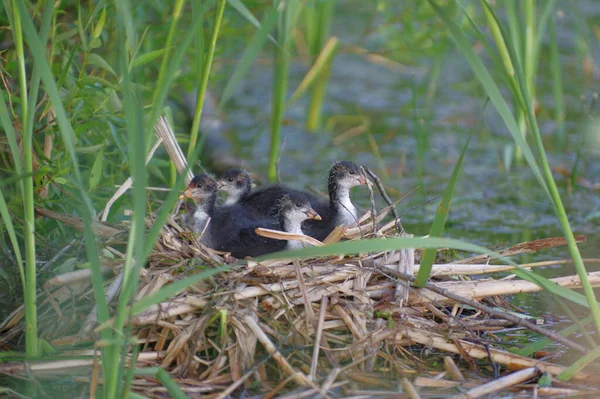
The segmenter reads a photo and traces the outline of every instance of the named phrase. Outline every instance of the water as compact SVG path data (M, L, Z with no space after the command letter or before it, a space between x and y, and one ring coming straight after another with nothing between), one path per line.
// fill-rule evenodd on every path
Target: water
M392 67L380 64L349 51L365 23L357 14L365 11L357 2L355 10L344 2L332 31L342 39L346 49L336 56L331 72L324 109L324 120L341 116L361 116L370 122L370 131L337 143L335 137L358 125L357 121L339 124L331 131L307 132L304 128L307 99L302 99L288 109L283 134L284 145L280 163L280 174L282 182L299 187L309 186L324 191L329 166L333 160L349 159L367 165L382 178L390 195L395 198L418 186L417 191L399 205L406 229L415 234L427 234L439 201L425 202L442 194L462 148L469 136L473 135L447 222L445 236L464 240L491 248L504 247L524 241L563 235L551 205L528 166L513 165L508 173L504 167L503 153L512 140L502 121L485 99L464 57L449 42L442 55L421 54L416 60L418 65ZM593 183L598 183L600 163L596 162L599 146L591 145L595 140L588 126L594 115L593 99L598 82L597 77L585 78L581 66L581 53L574 44L586 38L576 23L581 20L575 10L556 22L562 59L566 109L567 149L558 146L554 139L556 126L552 118L554 102L551 71L543 64L547 57L547 42L544 48L538 78L537 98L541 108L539 120L551 166L571 169L578 161L580 175ZM269 143L270 102L272 79L271 64L263 62L258 69L254 67L224 111L229 127L227 134L235 144L236 152L250 170L265 176ZM595 233L600 222L600 197L596 191L576 186L568 193L566 178L555 174L574 233L587 235L587 243L580 245L583 257L600 257L600 242ZM541 293L516 300L527 311L538 316L555 311L555 303L538 299ZM565 246L522 257L521 262L570 257ZM592 2L578 2L579 11L586 21L598 20L600 7ZM298 60L291 66L290 91L295 88L308 69ZM547 277L575 274L573 265L547 268L540 272ZM441 62L441 72L435 95L430 98L431 71L435 62ZM358 204L368 209L368 192L359 187L353 192ZM382 161L377 160L367 134L372 134ZM369 45L382 38L375 34L365 41ZM590 49L592 57L598 52L593 39ZM590 264L588 270L598 270L597 264Z

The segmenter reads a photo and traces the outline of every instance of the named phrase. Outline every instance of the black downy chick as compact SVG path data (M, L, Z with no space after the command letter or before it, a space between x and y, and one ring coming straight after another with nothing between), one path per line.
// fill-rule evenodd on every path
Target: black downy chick
M229 252L236 258L242 258L248 256L254 257L287 249L301 248L304 244L295 240L278 240L260 236L254 230L259 227L297 234L302 234L301 226L303 221L308 219L317 220L321 219L320 215L312 208L307 198L300 193L289 193L281 198L277 206L277 213L272 216L258 216L239 204L218 209L211 223L211 235L217 243L214 249Z
M366 184L366 179L357 165L350 161L343 161L333 164L329 174L328 184L329 200L324 200L312 194L280 185L274 185L251 192L242 183L238 189L231 184L228 192L235 193L229 195L238 198L237 203L245 207L253 214L260 216L266 216L273 215L277 209L277 203L285 194L302 194L306 196L314 208L322 216L322 221L308 220L302 224L303 233L320 240L324 240L336 226L351 224L357 220L357 212L350 199L350 188L359 185ZM231 169L230 174L234 182L239 180L247 182L248 179Z
M193 200L195 204L195 209L182 217L184 227L197 234L204 232L200 240L205 245L211 248L214 244L210 233L210 229L206 227L208 220L214 216L215 206L217 195L217 185L215 179L207 174L203 173L194 177L190 182L187 188L179 198L184 199L188 198Z
M226 170L217 181L217 189L226 193L227 197L223 205L228 206L238 203L241 198L245 198L251 193L253 181L251 175L244 170L238 168Z
M350 161L342 161L334 164L331 169L328 180L328 185L329 201L322 200L315 204L315 208L323 218L322 222L306 221L303 225L303 231L308 235L322 241L328 236L335 227L342 225L348 225L353 223L358 220L357 211L350 198L350 189L355 186L362 185L367 183L366 179L358 165Z

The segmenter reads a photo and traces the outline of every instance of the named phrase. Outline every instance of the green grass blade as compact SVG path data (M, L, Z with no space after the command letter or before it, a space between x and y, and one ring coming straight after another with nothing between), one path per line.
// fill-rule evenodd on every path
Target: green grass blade
M167 89L165 82L167 82L166 74L168 70L168 66L172 61L170 54L173 46L173 41L177 31L177 25L181 16L182 9L184 4L184 0L176 0L173 7L171 22L164 49L164 51L157 81L157 89L154 91L152 112L150 120L150 125L153 126L162 110L160 104L162 104L160 97L162 91L161 88ZM122 12L123 18L126 18L126 14ZM133 25L133 21L129 22ZM128 60L128 65L130 64Z
M561 61L558 45L555 22L554 18L549 18L549 25L550 68L552 75L552 83L554 103L554 114L556 126L555 138L557 146L564 149L567 143L565 132L565 105L563 91L563 83Z
M196 148L200 131L200 125L203 107L211 69L218 37L226 3L226 0L218 0L217 12L216 12L212 35L206 57L202 69L201 78L197 92L197 100L190 135L190 141L187 154L189 159ZM203 135L198 146L202 147L205 135ZM190 162L188 159L188 165Z
M29 116L29 103L28 98L26 64L24 48L22 18L26 20L28 16L24 7L17 7L17 2L13 0L11 27L16 49L19 85L20 89L23 159L23 170L18 172L24 176L21 184L23 200L24 238L25 264L24 283L23 287L25 307L25 341L26 353L28 357L37 356L39 352L38 343L37 312L36 248L35 233L33 161L33 128L28 126ZM37 36L37 31L33 33Z
M494 105L507 126L514 140L521 149L525 158L533 172L536 178L545 191L548 192L547 184L543 177L541 170L529 146L523 137L517 122L492 77L480 58L476 55L471 44L466 35L459 26L455 24L433 0L428 0L438 15L448 27L455 42L471 66L473 71L483 87L490 100Z
M277 39L281 46L276 48L276 53L274 61L274 79L272 105L271 130L271 135L267 173L270 181L273 182L277 180L277 160L279 156L281 136L281 127L286 107L286 99L288 83L288 76L291 53L291 38L293 30L295 26L300 4L297 0L291 0L289 1L278 1L279 19L277 31Z
M521 0L505 0L504 4L506 5L507 18L510 34L510 41L514 44L517 54L523 54L522 44L524 40L523 39L524 32L521 31L522 24L519 17L521 13L519 9L518 10Z
M163 73L164 79L161 81L157 81L157 83L153 99L151 114L149 121L150 125L153 128L162 110L162 106L167 96L169 88L177 75L177 71L180 66L184 56L192 41L196 33L202 26L204 21L201 19L196 19L190 28L186 32L182 40L179 44L172 57L170 57L166 67L167 68L165 73ZM188 159L188 164L194 161Z
M469 138L462 151L452 173L433 221L429 234L430 237L441 237L443 233L447 217L461 171L465 155L466 155L470 140ZM418 274L414 285L417 287L422 287L428 282L433 264L436 258L437 249L433 248L428 248L423 253Z
M146 167L146 134L141 113L141 105L138 101L139 96L136 89L133 72L130 67L130 53L125 41L120 41L119 46L119 60L125 118L129 151L130 171L133 181L132 199L133 213L126 252L125 264L122 271L123 279L115 316L114 330L116 337L125 337L127 332L125 325L128 314L127 307L138 285L140 267L146 262L143 256L146 207L147 172ZM112 353L110 364L103 364L105 385L104 394L106 398L117 397L117 393L122 391L123 385L122 377L125 373L125 359L128 342L114 342L112 346L107 346L106 350ZM134 26L130 11L130 3L126 0L121 0L117 5L117 14L119 22L117 34L124 34L128 25ZM167 63L163 60L159 74L157 87L164 81L164 75ZM168 56L170 40L173 33L170 30L165 58ZM179 0L175 5L176 12L183 6ZM131 35L132 44L136 42L135 30ZM158 107L155 93L153 107ZM152 114L158 114L157 108L152 108ZM176 22L176 20L171 23L171 30Z
M139 369L134 373L138 376L149 376L158 379L160 383L164 386L171 397L175 399L188 399L188 397L181 389L177 384L169 375L164 369L157 367L148 368Z
M130 65L130 70L147 64L163 56L166 51L166 47L162 49L156 50L137 56L133 60Z
M599 346L589 352L579 359L569 367L565 370L556 376L557 379L563 381L567 381L574 377L578 373L585 367L591 363L595 360L600 357L600 346Z
M45 46L48 40L54 9L52 1L46 0L44 3L44 7L40 31L39 35L41 43ZM29 100L28 109L34 109L37 101L40 82L40 67L36 64L34 66L29 85ZM28 113L28 119L25 126L32 131L33 127L34 112Z
M523 347L518 350L514 351L515 354L523 356L529 356L536 352L545 348L552 342L549 338L544 338L544 339L531 343ZM558 332L561 336L565 337L569 335L578 330L582 329L594 319L590 315L584 319L576 323L565 328Z
M258 57L263 46L267 38L277 22L278 14L276 7L271 7L266 13L260 26L260 28L254 35L241 57L234 72L228 82L223 91L219 105L220 108L224 106L231 97L233 93L251 66Z
M569 220L567 215L549 164L546 155L542 138L537 121L530 93L528 87L528 82L523 68L520 63L513 47L509 41L508 46L509 52L514 61L516 75L518 86L522 94L524 110L534 142L542 166L543 176L546 183L544 187L550 200L554 207L557 217L566 240L568 248L574 263L577 274L581 281L583 290L588 302L596 327L597 332L600 332L600 307L596 299L594 290L587 277L587 271L584 264L572 231ZM501 31L505 38L507 35L501 25Z
M9 211L2 190L0 190L0 214L4 222L4 226L6 231L9 236L10 241L13 248L14 253L17 264L22 286L25 287L25 273L23 265L23 258L21 254L19 243Z
M329 66L339 46L339 39L332 37L323 48L323 49L293 94L288 101L287 107L291 106L297 99L305 93L308 88L312 87L315 82L321 82L321 78L324 74L327 77Z
M85 245L92 272L92 283L94 290L94 296L98 311L98 321L103 322L108 320L109 315L108 308L104 294L103 280L101 272L95 236L91 228L92 206L83 184L77 155L73 143L74 133L66 115L65 109L50 67L45 57L45 49L41 42L31 19L28 14L24 2L17 2L22 19L24 35L33 56L34 62L38 65L42 82L55 112L56 119L65 148L72 162L75 176L75 185L78 189L82 204L79 210L84 223L84 232L87 238ZM110 354L103 350L102 355L103 364L110 363ZM104 339L110 340L112 336L110 331L103 331L100 336Z

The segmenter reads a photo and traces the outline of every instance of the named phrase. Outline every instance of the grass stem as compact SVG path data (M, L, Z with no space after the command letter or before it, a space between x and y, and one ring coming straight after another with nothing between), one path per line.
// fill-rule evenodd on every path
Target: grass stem
M189 160L194 152L195 152L197 143L201 148L204 142L204 135L198 140L202 112L211 68L217 41L226 3L226 0L219 0L213 28L213 31L205 60L202 66L202 73L201 78L197 92L197 98L190 136L190 141L187 156Z

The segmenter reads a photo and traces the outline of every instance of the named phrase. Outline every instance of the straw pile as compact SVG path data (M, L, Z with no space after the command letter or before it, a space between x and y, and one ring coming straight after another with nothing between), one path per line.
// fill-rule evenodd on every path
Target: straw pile
M251 260L239 262L202 246L197 238L182 229L175 218L169 218L142 273L137 300L158 291L162 287L205 269L230 264L228 270L206 279L162 303L133 316L129 323L140 350L135 362L138 367L158 366L167 371L189 397L225 398L259 393L263 397L360 397L389 396L404 392L406 396L458 394L462 397L475 397L513 387L563 395L597 392L594 388L554 383L552 388L521 385L547 371L553 377L565 370L561 365L515 355L501 349L494 332L518 325L549 337L573 351L586 352L586 348L519 316L499 310L511 306L499 296L540 290L539 286L511 276L503 279L452 279L448 276L470 276L512 270L511 265L489 265L489 259L479 256L453 263L434 265L433 281L422 289L407 288L418 268L419 251L413 274L398 267L414 255L405 251L364 254L360 256L258 262ZM88 269L59 275L47 282L40 300L39 323L45 339L73 360L23 364L11 363L0 365L0 373L40 377L80 373L76 379L93 387L101 383L98 351L72 350L75 344L94 344L96 322ZM94 229L99 236L109 237L103 252L111 259L104 262L103 272L114 277L107 279L106 294L109 304L118 293L125 256L112 245L124 231L98 223ZM375 215L369 211L356 226L336 229L329 240L392 235L399 223L392 221L380 227L390 207ZM16 344L24 333L22 306L0 324L0 347ZM506 257L566 244L562 237L519 244L500 252ZM167 391L154 376L137 376L131 388L149 397L164 398ZM37 213L76 227L81 221L38 208ZM576 288L580 283L576 276L553 279L556 284ZM524 267L544 266L570 262L558 261L532 263ZM592 285L600 286L600 273L589 273Z
M399 275L394 266L399 262L399 251L350 257L323 258L298 261L244 261L230 266L230 271L220 273L133 317L130 322L141 349L137 362L138 367L158 366L168 371L189 397L239 397L243 392L288 397L391 395L398 392L446 395L470 389L491 392L521 384L545 372L556 375L565 370L560 365L514 355L499 349L493 332L518 324L542 328L519 318L485 307L482 302L506 307L507 303L491 296L538 289L534 284L519 280L444 281L430 284L427 289L411 290L407 301L398 300L396 295ZM46 284L40 319L47 338L54 347L65 347L90 341L94 325L88 274L78 271L55 277ZM171 218L164 227L143 275L137 300L206 266L225 264L232 260L204 247ZM79 382L95 383L88 375L98 376L98 353L70 350L69 355L88 355L90 359L30 364L28 373L41 377L80 371ZM457 264L436 265L433 274L437 276L475 274L509 270L511 266L481 264L483 259L476 257ZM166 389L153 377L137 377L133 383L133 389L150 397L165 397ZM13 341L22 334L23 325L16 311L1 326L0 345ZM520 244L504 251L507 256L564 244L564 240L557 238ZM108 246L104 249L114 255L114 261L105 263L104 270L117 276L107 286L107 296L111 297L123 259L114 248ZM359 227L338 231L338 238L354 238L359 230L373 236L373 224L368 213ZM517 371L493 382L492 386L484 384L494 368ZM1 372L18 375L26 373L24 365L8 364L0 367ZM556 388L543 388L550 393L582 392L581 388ZM463 376L456 361L480 371ZM562 285L576 286L577 278L556 279ZM381 236L395 225L389 224L374 234ZM565 344L579 351L586 349L567 340ZM443 359L443 367L433 365L436 359ZM89 322L81 329L82 320L87 317Z

